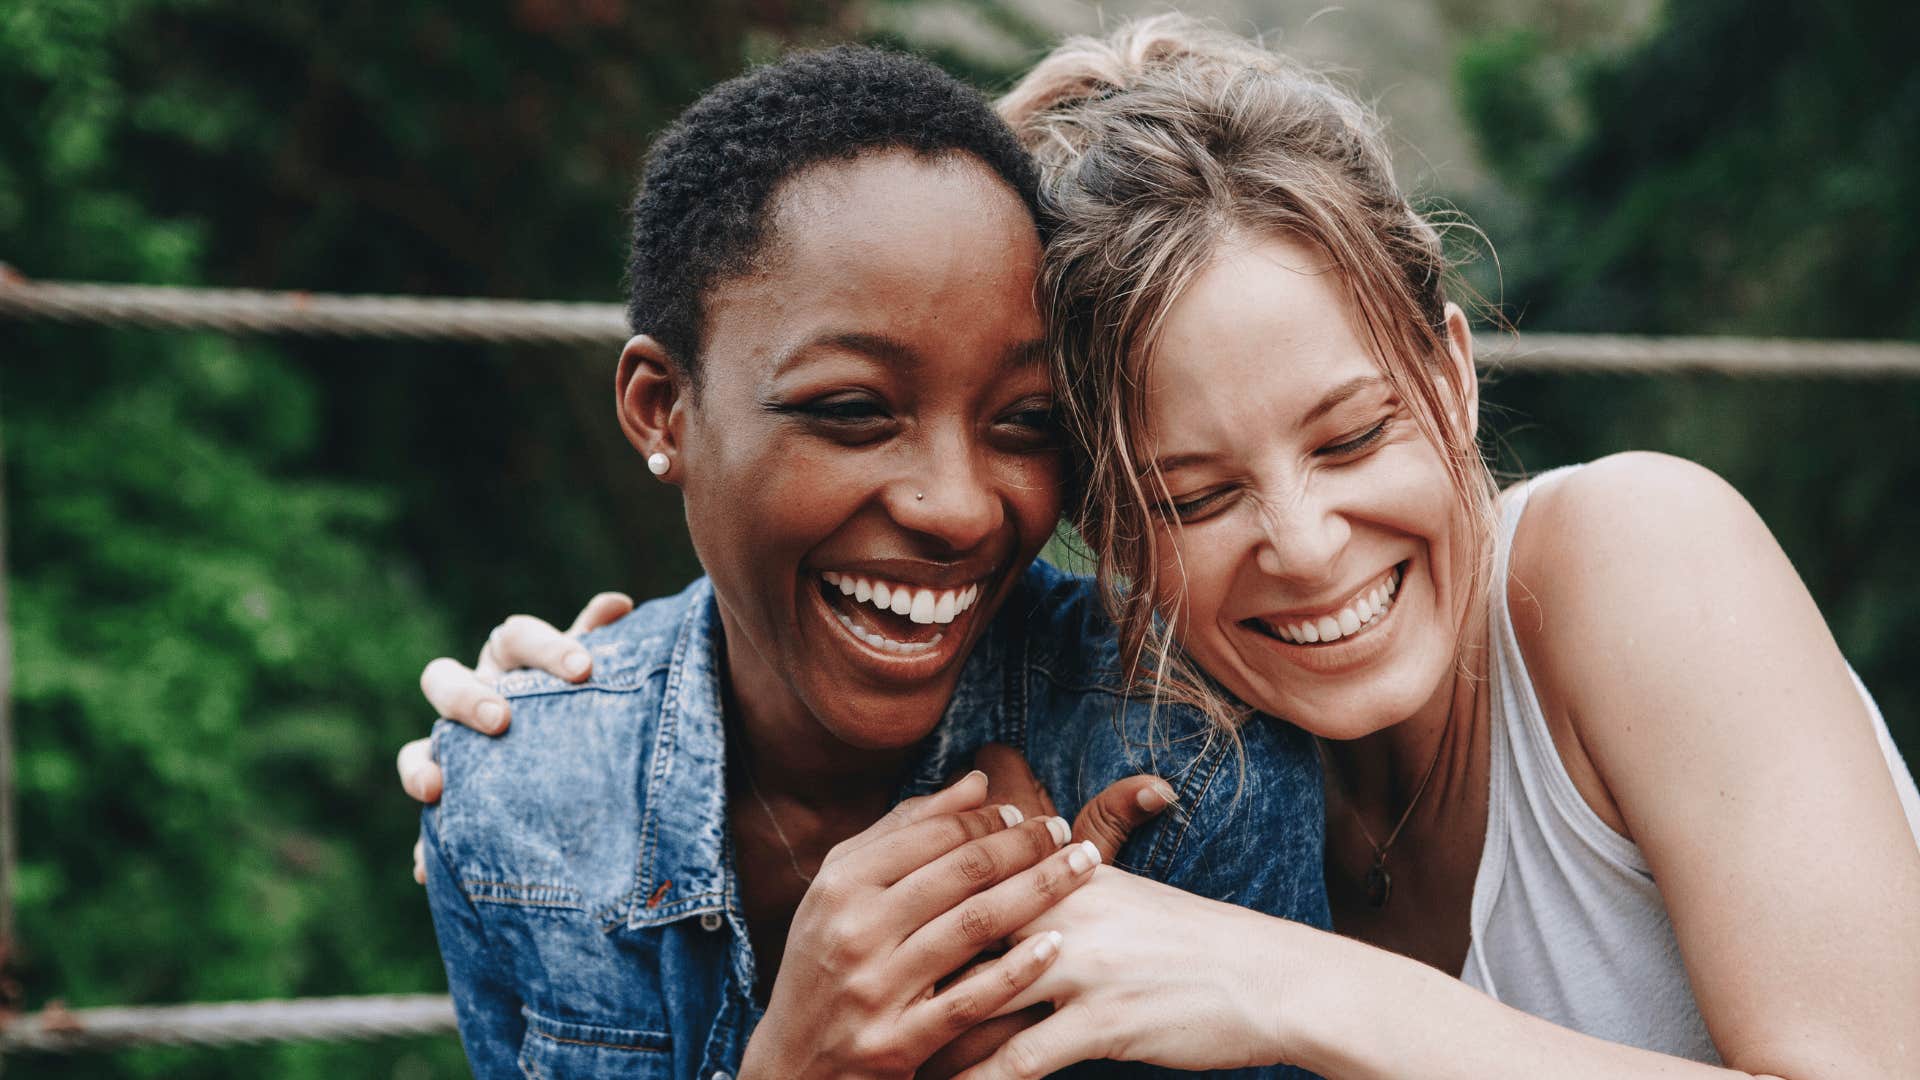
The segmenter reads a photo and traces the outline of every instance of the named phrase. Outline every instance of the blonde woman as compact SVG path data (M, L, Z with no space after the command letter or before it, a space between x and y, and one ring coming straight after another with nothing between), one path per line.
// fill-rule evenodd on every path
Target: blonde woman
M1034 1076L1085 1058L1122 1057L1198 1069L1287 1061L1330 1076L1920 1075L1920 855L1911 832L1920 803L1873 707L1777 543L1740 496L1703 469L1663 455L1629 454L1539 477L1497 495L1476 446L1478 393L1468 321L1442 290L1446 267L1436 233L1398 192L1373 122L1349 96L1248 42L1169 17L1056 49L1002 105L1040 161L1056 224L1042 270L1059 378L1082 457L1080 524L1110 585L1129 661L1165 694L1205 704L1230 725L1250 711L1287 719L1323 738L1328 785L1328 888L1338 934L1324 934L1109 872L1025 931L1063 930L1071 944L1027 997L1057 1008L968 1076Z
M1741 497L1703 469L1661 455L1622 455L1496 492L1477 448L1478 391L1467 319L1442 288L1447 268L1435 231L1397 190L1373 120L1348 95L1251 43L1170 16L1062 45L1001 104L1041 165L1055 225L1042 266L1058 385L1078 449L1079 526L1098 558L1129 663L1147 691L1204 708L1229 732L1282 717L1322 738L1328 797L1326 868L1336 934L1258 915L1106 868L1021 933L1062 932L1060 957L1014 1005L1054 1006L966 1076L1035 1077L1084 1059L1118 1058L1200 1070L1286 1062L1330 1076L1884 1076L1920 1074L1920 852L1913 839L1920 802L1875 710L1778 545Z

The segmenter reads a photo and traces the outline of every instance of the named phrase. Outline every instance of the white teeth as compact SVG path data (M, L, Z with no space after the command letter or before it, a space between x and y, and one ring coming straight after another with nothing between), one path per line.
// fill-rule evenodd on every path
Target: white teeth
M878 609L905 616L919 624L948 624L970 609L978 600L981 587L976 583L957 590L916 589L905 585L891 584L837 572L822 572L822 579L830 586L862 603L871 603Z
M1336 641L1356 633L1361 628L1382 617L1389 609L1401 579L1401 570L1396 566L1381 583L1360 594L1346 607L1329 615L1299 623L1282 624L1269 621L1264 624L1272 634L1287 642L1297 644L1314 644Z
M937 601L932 591L923 589L916 592L913 597L908 614L909 619L916 624L932 624L934 620L934 612Z
M853 622L848 616L835 612L836 616L849 631L865 643L879 650L900 655L917 655L931 650L944 639L944 633L938 633L928 641L915 643L897 642L880 635L866 631Z

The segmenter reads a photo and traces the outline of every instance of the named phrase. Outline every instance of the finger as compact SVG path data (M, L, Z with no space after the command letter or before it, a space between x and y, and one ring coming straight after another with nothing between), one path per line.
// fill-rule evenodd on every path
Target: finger
M903 877L882 901L887 907L887 919L894 925L909 929L921 927L973 894L979 893L1040 862L1067 842L1070 830L1066 822L1058 817L1018 821L1018 811L1009 807L1008 827L971 840L930 861Z
M591 673L591 658L584 647L545 621L529 615L513 615L493 630L483 651L478 670L484 676L522 668L537 669L573 682L583 681Z
M507 702L487 681L456 660L443 657L431 661L422 672L420 683L422 692L439 715L460 723L484 734L498 734L505 729L511 714Z
M1020 822L1018 811L996 805L926 819L880 837L835 862L835 872L862 883L888 888L967 843L1006 829ZM901 924L901 933L920 923Z
M566 631L566 635L575 637L618 620L633 610L635 605L633 600L623 593L610 591L597 594L586 604Z
M423 844L422 840L416 839L412 849L413 861L413 877L417 884L424 885L426 880Z
M968 897L912 934L894 954L894 962L904 972L944 974L959 968L988 945L1014 933L1091 879L1100 861L1098 851L1088 843L1071 844L1041 862L975 896Z
M990 797L996 801L1009 803L1017 807L1029 818L1058 816L1058 812L1044 787L1019 751L1003 744L989 743L981 747L974 756L974 766L988 775Z
M1111 863L1134 829L1150 821L1177 799L1172 787L1157 777L1143 774L1115 781L1083 807L1074 820L1073 835L1075 840L1092 841L1105 859Z
M1097 1026L1090 1023L1084 1011L1069 1006L1014 1034L986 1061L961 1074L956 1080L1038 1080L1077 1062L1105 1058L1105 1042Z
M1020 945L997 960L911 1008L903 1019L912 1041L931 1050L944 1045L995 1015L1005 1003L1028 989L1055 962L1063 941L1059 931L1050 931Z
M983 1061L1016 1033L1044 1018L1050 1011L1046 1005L1035 1005L1023 1010L987 1020L962 1033L939 1050L916 1070L915 1080L948 1080L965 1069Z
M941 814L975 809L983 805L987 792L986 775L975 769L955 781L946 788L929 795L910 798L897 804L871 826L835 847L828 857L829 862L845 857L873 842L907 827Z
M405 743L397 754L396 765L402 787L409 796L420 802L430 804L438 801L442 793L443 779L442 773L433 757L430 739L422 738Z

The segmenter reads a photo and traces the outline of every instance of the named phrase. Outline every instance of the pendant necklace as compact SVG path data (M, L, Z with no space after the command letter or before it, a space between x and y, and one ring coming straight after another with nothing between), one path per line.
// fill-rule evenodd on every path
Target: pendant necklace
M1392 878L1385 865L1388 853L1400 834L1425 791L1435 771L1445 745L1444 737L1438 746L1425 774L1410 801L1384 843L1376 842L1357 808L1349 798L1348 805L1355 821L1374 853L1374 858L1364 880L1365 898L1370 907L1377 910L1383 908L1391 898Z
M738 764L747 781L749 789L768 820L787 855L793 872L800 881L808 885L813 883L814 877L803 870L795 849L770 804L762 792L755 777L752 763L748 760L745 735L734 724L728 724L729 731L735 733L740 746Z

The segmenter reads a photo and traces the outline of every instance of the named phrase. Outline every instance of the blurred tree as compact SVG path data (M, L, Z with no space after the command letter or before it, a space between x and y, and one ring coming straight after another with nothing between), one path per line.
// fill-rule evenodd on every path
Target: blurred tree
M647 483L612 422L608 386L614 347L597 356L373 343L235 341L217 336L84 330L0 322L19 753L21 976L28 1008L440 989L443 983L422 896L406 874L415 818L392 778L392 750L427 725L414 677L427 656L469 650L502 612L571 603L616 582L643 594L675 588L696 571L671 497ZM707 85L791 39L839 34L832 5L531 0L481 9L406 0L284 7L209 0L19 0L0 6L0 258L43 277L519 297L615 299L625 243L623 209L643 147L666 119ZM464 1073L453 1039L15 1059L7 1075L408 1076Z
M1457 70L1463 106L1507 192L1468 208L1489 228L1502 257L1505 308L1528 330L1920 338L1920 277L1912 269L1920 244L1920 75L1904 32L1909 6L1884 0L1810 6L1778 0L1692 0L1665 6L1654 31L1633 45L1563 52L1532 28L1491 33L1463 52ZM1874 692L1910 760L1920 751L1920 583L1909 570L1920 528L1920 385L1907 381L1510 375L1489 393L1493 401L1527 423L1510 429L1509 463L1535 469L1634 447L1666 450L1704 462L1728 477L1754 502L1794 559L1848 655Z

